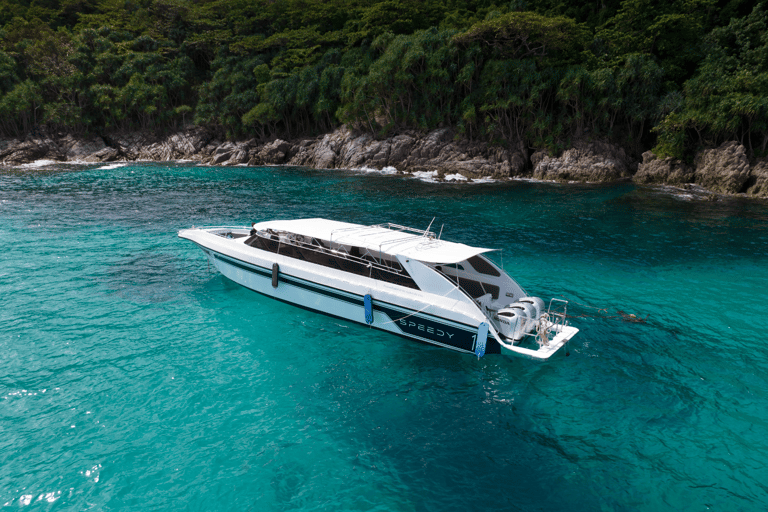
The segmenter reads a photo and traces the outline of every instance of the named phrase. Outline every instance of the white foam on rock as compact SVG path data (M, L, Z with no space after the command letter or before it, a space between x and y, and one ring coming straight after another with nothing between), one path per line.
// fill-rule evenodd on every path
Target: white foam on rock
M379 169L371 168L366 166L362 166L364 167L352 169L359 172L369 173L386 174L388 175L397 173L397 169L391 166L383 167L385 168Z
M59 163L59 162L52 160L43 159L39 160L25 164L21 164L20 167L27 168L34 168L43 167Z
M473 179L473 180L471 184L475 184L492 183L498 181L488 176L480 178Z
M129 164L125 162L120 162L122 163L116 163L104 166L105 167L100 167L99 170L107 170L114 169L126 166Z
M438 171L437 170L433 171L417 171L412 173L412 176L416 178L426 182L430 182L434 183L437 182Z
M432 183L461 183L474 184L491 183L497 181L489 177L484 177L470 180L465 176L458 173L452 174L444 175L442 180L438 178L439 174L437 170L433 171L417 171L412 173L411 176L425 182Z

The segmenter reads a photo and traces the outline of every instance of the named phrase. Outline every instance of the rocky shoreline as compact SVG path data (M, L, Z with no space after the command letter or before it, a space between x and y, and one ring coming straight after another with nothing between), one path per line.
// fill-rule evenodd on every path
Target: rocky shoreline
M650 151L643 154L641 162L633 161L622 148L609 143L596 141L577 143L557 157L540 150L529 156L525 147L511 150L459 139L449 127L424 134L406 132L383 140L343 127L323 136L286 141L278 139L265 143L252 140L234 142L218 140L213 132L199 126L165 136L144 133L116 134L98 137L77 137L70 134L31 136L24 139L0 139L0 165L16 166L40 160L84 162L193 160L212 165L288 165L327 169L393 169L403 173L433 173L436 179L498 179L523 178L567 182L610 182L631 180L639 184L666 185L685 188L698 187L713 193L768 197L768 158L750 163L745 147L736 142L727 142L717 148L704 150L697 155L692 166L672 158L660 159Z

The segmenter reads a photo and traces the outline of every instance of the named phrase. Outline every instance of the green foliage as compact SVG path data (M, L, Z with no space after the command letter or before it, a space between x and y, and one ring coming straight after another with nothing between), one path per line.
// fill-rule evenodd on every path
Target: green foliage
M434 28L409 35L382 34L373 43L373 47L382 53L373 63L364 77L350 77L343 87L344 101L350 104L342 115L344 121L357 122L372 127L376 124L388 128L414 126L426 130L448 121L456 98L453 89L453 78L456 72L455 55L456 49L448 44L455 31Z
M0 99L0 121L4 132L19 136L28 132L37 126L39 120L42 116L43 98L39 87L32 80L28 79L17 84Z
M0 0L0 134L21 135L42 125L62 130L89 131L142 129L171 130L192 122L214 128L231 137L290 137L323 133L345 122L378 135L404 129L426 130L451 125L463 136L497 144L561 150L577 138L610 138L639 155L649 145L666 155L686 156L698 147L738 138L755 153L768 150L768 23L763 5L741 0L604 0L600 2L455 0L99 0Z
M755 145L765 152L768 142L768 15L763 5L758 4L747 17L731 20L727 27L716 28L706 39L706 56L696 75L686 82L684 88L684 103L679 110L666 116L658 128L661 150L673 155L681 155L695 145L713 145L729 139L739 140L754 152Z
M547 57L551 64L557 64L564 60L574 60L584 48L588 39L588 29L571 19L563 17L548 17L532 12L510 12L475 24L471 28L455 37L454 41L462 45L476 42L492 47L497 55L501 57L523 59L530 57L541 58Z
M714 0L623 0L619 12L596 31L598 39L607 43L609 50L600 56L613 65L618 65L629 53L639 53L656 57L668 78L680 84L692 72L701 58L699 43L705 34L707 16L714 8Z

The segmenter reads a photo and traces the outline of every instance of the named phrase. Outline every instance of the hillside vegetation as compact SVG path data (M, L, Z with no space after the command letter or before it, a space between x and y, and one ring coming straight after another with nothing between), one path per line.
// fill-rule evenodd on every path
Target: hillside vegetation
M636 155L653 146L658 154L689 158L697 149L738 139L755 156L764 156L768 143L768 7L761 3L738 0L628 0L574 1L398 0L0 0L0 134L18 137L42 128L75 133L101 133L120 130L170 131L192 123L219 130L225 137L290 138L327 132L345 122L381 137L405 129L424 131L450 125L462 136L496 145L561 150L578 139L612 140Z

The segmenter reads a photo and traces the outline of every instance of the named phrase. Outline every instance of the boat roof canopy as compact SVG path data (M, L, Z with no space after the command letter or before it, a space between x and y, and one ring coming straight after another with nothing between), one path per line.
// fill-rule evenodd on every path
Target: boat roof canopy
M379 252L395 256L400 255L430 264L447 264L460 262L493 249L471 247L464 244L435 239L435 238L381 225L367 226L318 218L311 219L264 221L255 225L255 229L269 229L288 232L344 245L366 248L373 253Z

